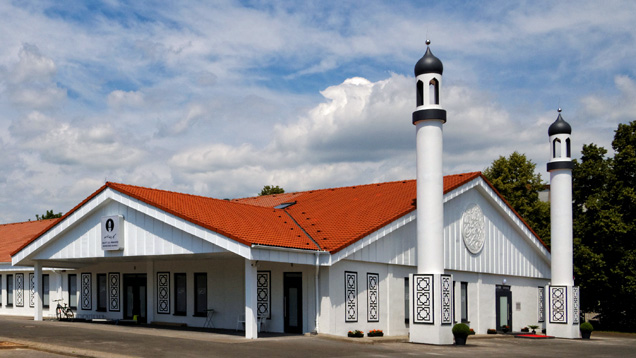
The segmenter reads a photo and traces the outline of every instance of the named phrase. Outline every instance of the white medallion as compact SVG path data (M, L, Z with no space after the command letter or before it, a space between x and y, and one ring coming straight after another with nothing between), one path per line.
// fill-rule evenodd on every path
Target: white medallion
M474 254L478 254L483 248L485 240L485 230L484 217L482 212L478 205L473 203L469 205L463 213L461 230L464 243L467 249Z

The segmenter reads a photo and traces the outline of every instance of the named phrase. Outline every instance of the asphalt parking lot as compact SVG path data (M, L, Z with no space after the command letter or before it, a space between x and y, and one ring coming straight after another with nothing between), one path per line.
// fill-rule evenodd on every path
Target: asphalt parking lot
M405 343L398 339L360 340L319 335L307 336L264 334L258 340L245 340L240 332L215 330L211 331L120 326L89 323L48 321L36 322L27 317L0 317L0 357L34 357L39 358L62 357L201 357L299 357L307 358L318 357L383 357L426 356L456 357L457 355L488 358L505 356L520 357L583 357L587 356L604 357L626 357L636 355L636 334L618 334L595 332L590 340L563 340L559 339L539 340L518 339L511 336L482 336L470 337L466 346L434 346Z

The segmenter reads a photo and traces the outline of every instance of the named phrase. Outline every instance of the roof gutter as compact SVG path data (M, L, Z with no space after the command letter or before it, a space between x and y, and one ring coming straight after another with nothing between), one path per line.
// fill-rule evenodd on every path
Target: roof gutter
M282 251L293 252L309 254L315 253L320 254L327 254L330 252L323 250L309 250L305 249L289 248L274 246L258 244L252 244L250 248L263 249Z

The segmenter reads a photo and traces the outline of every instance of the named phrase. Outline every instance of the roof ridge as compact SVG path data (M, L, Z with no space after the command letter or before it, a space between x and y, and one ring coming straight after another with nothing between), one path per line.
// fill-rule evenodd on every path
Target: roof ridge
M30 220L21 222L17 222L0 224L0 226L5 226L18 225L25 224L42 222L55 220L59 220L61 218L53 218L49 219L42 219Z
M401 180L394 180L390 181L373 183L353 185L326 188L305 190L303 191L297 191L266 195L262 196L256 195L258 196L245 197L230 199L233 201L238 203L242 200L255 198L262 197L274 197L278 195L289 195L309 193L332 190L352 188L373 186L375 185L379 186L380 185L393 184L401 182L404 183L414 181L417 179L403 179ZM481 171L470 172L453 174L444 175L443 177L460 176L477 176L481 175Z

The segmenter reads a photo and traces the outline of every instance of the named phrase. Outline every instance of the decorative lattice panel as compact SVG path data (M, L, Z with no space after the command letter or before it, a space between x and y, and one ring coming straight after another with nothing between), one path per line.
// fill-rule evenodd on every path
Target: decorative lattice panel
M538 287L538 322L544 322L545 320L545 288L543 287Z
M109 311L120 312L120 273L108 273L109 291Z
M367 299L368 307L367 306L368 319L367 317L368 322L379 322L379 274L373 273L367 273Z
M271 271L257 271L257 313L259 317L264 317L271 318L271 299L270 295L271 291Z
M29 306L34 308L35 304L35 277L34 273L29 273L29 293L30 291L29 300Z
M452 275L441 275L441 296L442 308L441 314L442 324L452 324Z
M14 290L16 306L19 307L23 307L24 305L24 274L22 273L17 273L15 276L15 288Z
M567 323L567 291L565 286L549 286L550 308L550 323Z
M580 300L579 293L580 295L579 287L575 286L572 291L573 297L573 314L572 321L573 319L573 324L579 324L579 318L580 312L579 314L580 304Z
M81 310L92 310L92 286L91 273L81 273Z
M434 320L433 303L434 305L433 290L433 275L413 275L413 288L414 302L413 319L414 323L427 324L433 324Z
M170 314L170 272L157 272L157 313L162 314Z
M357 286L357 272L345 272L345 299L346 303L345 322L357 322L358 318Z

